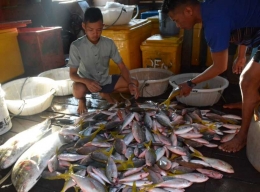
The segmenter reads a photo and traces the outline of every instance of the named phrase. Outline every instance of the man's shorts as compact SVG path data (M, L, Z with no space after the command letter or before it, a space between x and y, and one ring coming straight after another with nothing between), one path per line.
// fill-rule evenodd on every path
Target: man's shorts
M260 47L259 45L258 49L253 57L254 62L256 62L260 64Z
M118 81L120 77L120 75L114 75L116 74L112 75L112 82L109 84L102 86L101 86L102 88L100 92L103 93L112 93L114 90L115 86Z

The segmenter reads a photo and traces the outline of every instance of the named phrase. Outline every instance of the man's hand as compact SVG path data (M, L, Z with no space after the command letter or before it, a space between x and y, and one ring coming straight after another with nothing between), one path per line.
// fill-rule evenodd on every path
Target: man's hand
M180 96L179 94L180 97L185 96L185 97L189 95L192 89L189 85L188 87L188 84L185 82L181 84L179 84L180 90Z
M233 65L232 69L233 73L237 74L241 74L241 73L244 68L246 64L246 56L242 56L244 57L237 57L234 62Z
M93 93L99 92L102 88L101 88L100 84L96 81L88 79L86 79L85 82L85 84L90 92Z
M134 96L136 100L139 96L139 90L137 86L133 83L130 83L129 86L129 90L131 95L135 95Z

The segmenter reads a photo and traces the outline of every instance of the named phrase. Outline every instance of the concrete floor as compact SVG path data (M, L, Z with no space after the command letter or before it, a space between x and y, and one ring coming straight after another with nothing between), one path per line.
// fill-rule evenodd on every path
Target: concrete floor
M244 148L240 151L234 154L225 153L215 148L208 148L204 147L199 150L206 156L223 160L234 166L235 174L224 174L224 176L221 180L210 179L206 182L199 184L194 184L185 190L187 192L250 192L260 192L260 173L255 170L248 160L246 154L246 148ZM76 109L77 111L77 100L72 96L65 96L63 97L55 97L50 108L40 114L29 116L18 116L13 118L12 121L13 126L11 130L5 134L1 136L0 142L3 142L17 133L44 120L40 116L59 114L65 114L65 117L72 119L77 118ZM226 113L241 114L240 110L223 110L222 105L226 102L235 102L241 100L238 84L232 84L225 91L220 101L215 105L211 107ZM40 179L36 185L29 192L58 192L62 189L64 182L63 180L56 180L52 181L43 179ZM11 183L10 177L0 188L0 192L14 192L16 191ZM162 100L168 97L171 90L170 87L165 94L151 99L155 101ZM94 110L100 107L100 103L94 100L91 101L90 110ZM10 169L0 170L0 180ZM148 98L141 98L137 101L142 101ZM102 107L106 105L106 103L101 103ZM67 191L74 191L73 188Z

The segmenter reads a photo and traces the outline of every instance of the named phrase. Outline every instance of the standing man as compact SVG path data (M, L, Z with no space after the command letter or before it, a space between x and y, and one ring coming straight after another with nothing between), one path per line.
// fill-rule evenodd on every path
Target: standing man
M190 94L192 87L199 83L212 78L224 72L227 68L229 42L231 41L240 45L244 45L250 47L258 47L258 50L252 60L248 63L244 69L237 69L239 70L243 70L240 77L240 86L242 97L242 125L239 133L230 141L218 147L225 152L235 152L240 150L246 143L247 135L254 109L254 108L260 101L259 89L260 85L260 28L260 0L164 0L162 7L162 11L168 14L171 19L175 21L178 27L191 30L196 23L202 23L204 27L205 35L206 40L210 48L213 61L213 64L202 73L196 77L179 85L181 88L181 96L186 96Z
M103 16L100 9L92 7L91 8L87 8L84 14L84 21L82 25L86 35L78 39L71 44L69 56L70 78L74 81L73 86L73 94L75 98L79 99L78 109L78 113L81 114L87 111L85 95L88 93L94 93L99 92L100 96L105 99L111 104L117 102L109 95L114 92L130 92L137 99L139 95L138 85L138 81L130 77L129 71L123 62L121 57L114 42L110 39L101 35L103 28ZM109 64L110 57L118 66L122 75L109 75Z

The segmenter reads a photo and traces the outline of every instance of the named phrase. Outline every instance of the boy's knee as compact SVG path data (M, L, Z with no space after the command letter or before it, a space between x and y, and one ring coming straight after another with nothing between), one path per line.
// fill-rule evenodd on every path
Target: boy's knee
M79 83L73 83L73 96L78 99L80 99L84 97L86 96L84 95L86 95L88 91L87 87L83 84Z

